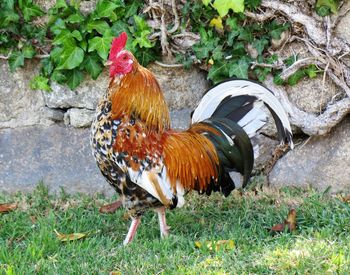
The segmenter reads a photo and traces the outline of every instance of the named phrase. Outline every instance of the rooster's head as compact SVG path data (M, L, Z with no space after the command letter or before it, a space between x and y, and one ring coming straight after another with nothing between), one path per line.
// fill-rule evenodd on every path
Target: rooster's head
M107 64L110 65L110 77L114 77L117 75L123 75L127 74L132 71L134 60L134 58L132 54L128 51L124 49L125 46L128 38L126 32L122 32L118 37L113 39L109 55L109 58Z

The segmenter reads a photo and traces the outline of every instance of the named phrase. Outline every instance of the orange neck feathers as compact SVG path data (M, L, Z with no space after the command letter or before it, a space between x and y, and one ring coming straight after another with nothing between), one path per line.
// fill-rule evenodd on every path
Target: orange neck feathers
M130 117L133 115L143 121L149 130L154 129L162 132L170 128L170 118L168 108L164 98L163 94L157 81L151 72L147 69L138 64L135 58L134 59L133 70L120 79L112 78L109 86L112 105L112 120L126 116Z

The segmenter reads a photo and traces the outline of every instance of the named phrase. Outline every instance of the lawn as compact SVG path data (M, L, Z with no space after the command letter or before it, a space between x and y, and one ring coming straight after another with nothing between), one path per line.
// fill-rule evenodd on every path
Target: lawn
M126 248L121 245L129 225L122 209L113 214L99 214L99 207L114 200L99 195L93 196L79 195L69 196L63 192L58 196L49 195L46 188L41 185L32 194L0 195L0 203L17 202L19 207L10 213L0 214L0 274L163 274L289 274L322 274L327 273L350 274L350 204L339 197L310 190L287 188L279 190L257 188L240 193L236 191L226 199L217 194L209 197L192 194L188 197L188 203L184 208L167 212L168 223L172 228L170 237L165 240L160 240L157 216L152 211L145 215L134 242ZM274 233L270 231L271 227L284 221L290 208L295 208L297 213L297 231L291 232ZM204 246L199 249L195 247L195 241L216 241L219 240L233 240L235 245L233 249L221 249L212 252ZM85 238L73 241L61 242L54 231L62 233L88 233Z

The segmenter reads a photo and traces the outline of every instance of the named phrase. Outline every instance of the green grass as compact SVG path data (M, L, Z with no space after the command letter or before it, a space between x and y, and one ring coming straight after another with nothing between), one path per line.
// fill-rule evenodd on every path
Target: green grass
M63 193L59 196L51 196L44 187L40 186L33 194L0 195L0 203L15 201L19 203L19 208L12 212L0 215L0 274L109 274L112 270L124 274L205 274L306 274L350 274L350 206L336 197L319 193L313 190L302 190L291 188L280 190L263 189L257 192L247 191L242 195L237 191L227 198L223 198L217 194L209 197L193 194L188 197L188 203L185 208L167 212L168 223L172 228L170 237L164 241L159 238L158 220L154 212L150 212L145 215L134 242L124 249L121 244L129 226L129 221L124 218L124 210L120 209L114 214L99 214L98 208L114 199L100 196L91 197L84 195L69 196ZM296 208L298 228L294 233L271 234L269 228L285 219L290 208ZM212 251L195 248L194 241L221 240L235 240L235 249L228 251ZM88 236L84 239L63 243L57 239L54 229L61 233L88 232Z

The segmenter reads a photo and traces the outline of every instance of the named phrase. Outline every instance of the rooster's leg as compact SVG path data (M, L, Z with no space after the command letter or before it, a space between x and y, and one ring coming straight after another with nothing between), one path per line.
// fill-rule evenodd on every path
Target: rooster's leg
M129 230L125 239L123 243L124 246L128 245L133 239L136 233L138 227L141 221L140 217L134 218L133 216L132 221Z
M158 213L159 222L161 237L164 238L168 236L169 235L169 231L170 227L166 224L165 207L161 207L154 210Z

